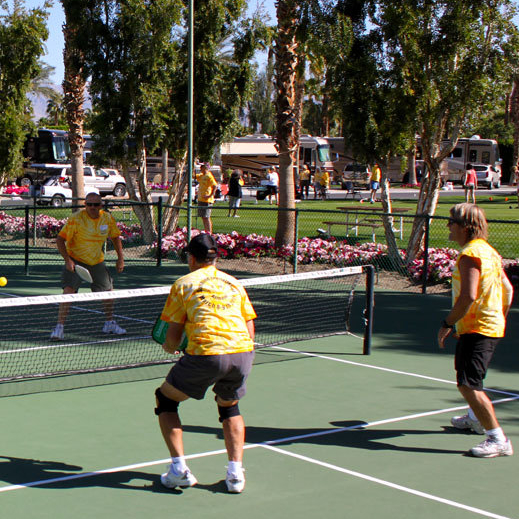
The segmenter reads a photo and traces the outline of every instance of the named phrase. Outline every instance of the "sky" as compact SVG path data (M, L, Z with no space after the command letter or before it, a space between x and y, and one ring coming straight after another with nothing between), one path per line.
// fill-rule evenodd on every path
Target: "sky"
M54 84L60 85L63 79L64 72L63 61L63 38L62 27L65 20L61 4L59 0L53 0L53 6L50 10L48 20L49 37L45 45L46 53L43 57L43 61L55 68L55 71L52 80ZM249 0L249 11L254 11L258 4L263 5L265 10L269 13L272 22L275 20L275 11L274 0ZM31 9L43 6L44 0L25 0L26 9Z

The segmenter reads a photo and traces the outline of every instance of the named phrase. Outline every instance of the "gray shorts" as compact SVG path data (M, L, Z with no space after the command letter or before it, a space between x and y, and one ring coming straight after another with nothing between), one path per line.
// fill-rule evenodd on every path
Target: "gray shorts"
M240 206L240 200L242 200L238 197L229 196L229 208L239 208Z
M202 218L210 218L211 214L211 209L213 204L210 204L206 202L199 202L198 205L199 205L198 212L198 216Z
M225 401L240 400L246 393L246 380L251 370L254 358L254 351L240 353L221 355L183 355L173 367L167 376L166 381L176 388L190 397L199 400L203 399L208 388L213 385L213 392Z
M91 275L93 280L91 287L92 292L111 291L113 287L112 279L104 261L93 266L74 260L77 264L87 268ZM64 268L61 275L62 288L69 287L73 288L76 293L83 281L81 279L75 272L72 272Z

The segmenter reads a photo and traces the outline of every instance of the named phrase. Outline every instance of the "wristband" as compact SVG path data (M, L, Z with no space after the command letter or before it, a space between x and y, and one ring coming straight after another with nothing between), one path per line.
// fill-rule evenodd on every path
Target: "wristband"
M456 326L453 324L454 325L449 325L446 321L445 319L444 319L441 324L442 329L443 328L452 329Z

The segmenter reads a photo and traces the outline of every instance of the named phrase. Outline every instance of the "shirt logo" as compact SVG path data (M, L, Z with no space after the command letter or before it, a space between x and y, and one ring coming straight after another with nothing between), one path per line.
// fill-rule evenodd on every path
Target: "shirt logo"
M100 228L100 232L104 234L107 233L108 229L108 225L104 224L105 225L100 225L99 230Z

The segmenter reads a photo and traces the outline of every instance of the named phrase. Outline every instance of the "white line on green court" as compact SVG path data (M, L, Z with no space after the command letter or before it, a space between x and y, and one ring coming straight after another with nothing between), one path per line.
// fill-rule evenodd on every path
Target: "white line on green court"
M484 516L496 519L512 519L508 517L500 515L460 503L407 487L354 471L301 455L284 450L270 445L260 444L260 446L278 453L302 460L303 461L317 465L346 474L375 483L427 499L448 505L452 507L458 508Z
M409 376L439 382L455 385L457 381L443 379L414 373L408 372L367 364L357 362L319 354L278 346L274 346L271 348L298 354L332 361L356 366L369 368L396 374ZM519 394L485 387L484 390L490 392L507 395L514 397L519 398Z
M251 444L246 445L244 449L251 449L261 447L271 446L292 441L311 438L371 427L429 416L454 412L468 407L466 405L448 408L375 421L351 426L334 429L329 429L307 434L266 441L261 443ZM38 486L42 486L61 482L98 476L104 474L114 473L157 465L170 463L171 458L164 459L146 462L77 474L44 480L41 480L19 484L0 487L0 493ZM187 459L196 459L216 455L220 455L226 453L226 449L204 452L184 456ZM519 395L516 397L497 400L492 403L496 404L511 401L519 399ZM499 518L502 516L494 516Z

